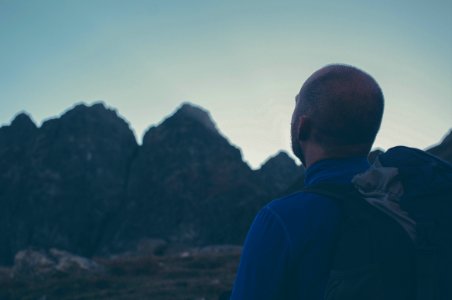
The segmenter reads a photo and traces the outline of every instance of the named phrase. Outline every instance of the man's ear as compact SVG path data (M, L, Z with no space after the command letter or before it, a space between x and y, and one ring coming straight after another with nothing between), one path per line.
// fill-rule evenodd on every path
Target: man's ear
M311 134L312 124L311 125L311 120L306 116L300 116L298 126L298 131L299 133L298 138L300 141L304 141L308 140Z

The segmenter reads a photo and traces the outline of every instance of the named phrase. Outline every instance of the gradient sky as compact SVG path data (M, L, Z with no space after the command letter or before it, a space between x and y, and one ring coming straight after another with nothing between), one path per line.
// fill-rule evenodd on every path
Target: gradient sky
M8 124L19 111L27 111L39 125L43 120L59 115L78 102L92 103L101 100L113 107L130 122L139 143L145 130L171 113L184 101L195 103L210 111L220 130L234 144L241 147L244 159L254 168L280 149L290 150L290 117L294 104L294 98L304 80L318 68L331 63L345 63L354 65L370 73L380 84L386 96L386 109L382 127L375 145L384 149L400 144L424 148L440 141L452 126L452 1L264 1L178 1L162 0L158 1L42 0L0 0L0 124Z

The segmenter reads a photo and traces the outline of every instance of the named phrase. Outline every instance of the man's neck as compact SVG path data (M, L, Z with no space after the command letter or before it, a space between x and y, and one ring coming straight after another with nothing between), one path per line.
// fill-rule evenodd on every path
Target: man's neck
M369 145L358 145L337 147L333 147L327 150L323 147L315 143L308 143L305 147L304 151L305 163L305 167L308 168L312 165L319 161L327 159L334 159L351 157L358 156L367 156L370 148Z

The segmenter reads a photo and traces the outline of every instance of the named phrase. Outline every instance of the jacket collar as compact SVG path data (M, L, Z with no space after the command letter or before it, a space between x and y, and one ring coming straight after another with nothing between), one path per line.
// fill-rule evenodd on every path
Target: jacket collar
M356 174L361 173L368 169L370 165L369 164L366 156L358 156L356 157L352 157L336 159L327 159L319 161L310 166L306 171L305 184L306 186L322 182L343 183L350 183L352 179Z

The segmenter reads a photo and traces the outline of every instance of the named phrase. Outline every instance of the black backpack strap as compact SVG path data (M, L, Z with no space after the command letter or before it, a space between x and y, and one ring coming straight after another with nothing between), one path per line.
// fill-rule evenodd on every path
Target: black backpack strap
M416 300L439 300L438 281L438 271L437 249L429 243L432 235L435 231L434 224L418 222L416 226L418 233L418 239L415 247L416 255ZM354 201L358 198L362 199L359 193L352 184L343 184L321 183L310 186L307 186L302 189L303 192L313 193L338 200L341 206L346 206L347 209L356 208L356 202L350 204L350 201ZM364 206L370 207L366 200L359 203L360 209Z
M341 222L338 231L338 236L339 240L336 244L336 254L342 258L340 260L342 265L347 265L351 264L355 261L355 257L348 250L341 250L345 246L339 244L348 244L353 245L355 242L355 234L366 237L366 242L362 244L365 251L369 253L369 261L375 262L377 257L376 253L377 245L374 244L373 234L374 228L369 225L367 221L369 213L373 213L375 208L365 201L355 187L351 184L320 183L313 185L304 187L301 191L308 193L314 193L334 200L342 210ZM359 231L350 231L350 226L355 227L358 225L360 227Z
M335 200L342 209L342 220L338 234L338 239L335 246L330 275L327 287L328 295L336 295L325 299L372 299L399 300L416 299L415 288L414 248L409 237L401 226L392 218L365 200L358 190L351 184L321 183L305 187L300 191L308 193L314 193ZM366 270L364 274L354 276L356 270ZM334 274L347 274L338 276Z
M417 300L440 300L438 284L438 271L439 265L437 249L430 241L436 229L433 223L418 222L416 225L418 235L417 238L416 249L417 283Z

